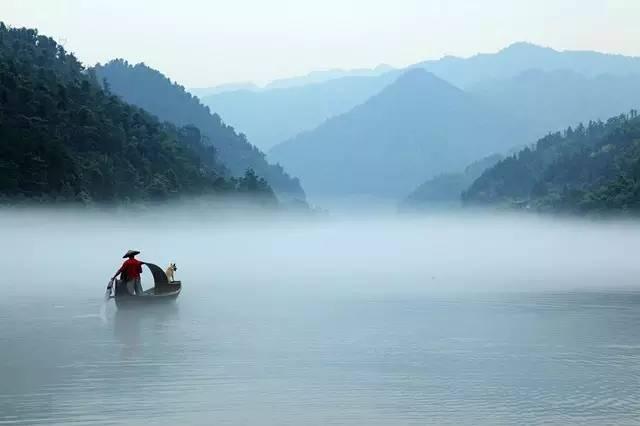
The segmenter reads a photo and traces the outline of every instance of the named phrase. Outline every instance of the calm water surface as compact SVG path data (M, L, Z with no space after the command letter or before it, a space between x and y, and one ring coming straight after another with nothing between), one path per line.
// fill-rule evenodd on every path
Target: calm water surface
M4 222L16 249L3 253L9 264L5 281L7 292L0 302L0 424L254 424L258 425L543 424L638 424L640 420L640 297L626 281L622 289L615 283L636 272L633 258L619 259L636 244L637 230L609 228L590 234L573 229L561 234L545 225L529 232L545 243L486 257L480 262L458 263L457 254L467 258L483 244L485 232L496 236L491 241L511 238L516 227L503 232L468 223L465 240L454 238L459 225L424 223L374 231L370 224L338 229L331 227L251 226L251 231L215 228L197 229L184 225L158 236L154 226L82 225L78 232L69 232L67 221L51 229L20 218ZM175 305L132 312L119 311L101 298L107 278L117 265L120 252L130 246L143 249L143 259L176 261L186 287ZM595 246L579 266L562 250L548 251L573 237L576 249L603 238L620 248ZM553 282L546 264L552 260L560 278ZM425 249L410 259L399 257L398 252ZM529 261L507 269L505 265L530 256ZM592 266L606 252L612 257L604 263ZM500 289L475 285L500 281ZM524 269L528 272L519 280L512 278ZM434 241L444 248L433 252Z

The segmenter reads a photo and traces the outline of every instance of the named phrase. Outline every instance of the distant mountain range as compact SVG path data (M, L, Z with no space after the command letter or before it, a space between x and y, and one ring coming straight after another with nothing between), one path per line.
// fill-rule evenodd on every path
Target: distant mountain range
M190 88L188 91L193 95L198 97L202 99L207 96L215 95L221 93L246 90L249 91L257 91L262 89L255 84L251 82L240 82L238 83L232 83L224 84L212 87L196 88Z
M289 88L321 83L338 78L362 76L377 76L395 69L385 63L374 68L347 69L333 69L313 71L304 75L279 79L272 81L264 86L260 86L252 82L233 82L205 88L190 88L189 92L196 96L201 97L230 91L243 90L259 91L264 90Z
M267 90L274 89L280 89L298 87L311 84L315 84L346 77L375 77L389 72L395 69L387 64L383 64L371 69L366 68L354 69L344 70L346 69L333 69L317 71L313 71L303 76L280 79L273 81L263 88Z
M594 77L604 74L621 75L636 74L640 73L640 58L589 51L558 51L551 48L538 46L530 43L518 42L496 53L480 54L467 58L461 58L449 56L436 60L425 61L411 66L423 68L459 87L466 88L487 80L493 80L510 79L523 72L533 69L544 71L566 70L581 74L586 77Z
M533 68L508 79L498 80L487 80L469 87L468 91L493 106L510 112L520 118L540 136L584 121L605 119L622 111L627 111L640 107L640 74L603 74L591 77L569 70L543 71Z
M425 181L441 173L453 173L465 165L450 169L454 162L444 161L433 163L426 160L425 155L433 156L430 145L436 145L449 152L443 158L464 158L468 164L484 155L505 152L516 147L528 144L547 133L583 121L603 119L624 110L640 107L640 59L592 52L561 52L524 43L517 43L497 53L477 55L467 59L449 57L416 65L413 70L428 70L454 86L460 87L478 105L477 109L490 111L501 118L474 133L474 151L442 141L444 133L453 135L458 129L449 129L449 117L432 119L439 105L447 105L447 100L423 94L425 103L431 102L429 113L424 103L425 113L414 112L408 117L397 117L405 113L399 103L410 101L394 98L386 108L388 115L383 120L389 123L403 122L407 131L394 134L393 141L399 150L406 150L405 163L397 162L397 169L383 168L384 173L391 173L385 183L368 188L360 187L350 189L365 195L391 195L386 184L397 177L392 174L404 174L408 182L422 174L424 179L417 181L407 194ZM363 108L371 99L343 114L289 139L269 151L272 158L298 174L310 192L343 194L348 184L332 182L330 177L324 177L324 184L319 181L325 170L331 170L331 176L345 176L326 165L320 157L325 154L341 164L344 174L350 169L362 174L362 164L378 149L377 144L388 145L379 123L367 123L361 117ZM498 143L486 143L495 136L483 133L490 127L496 132L502 126L501 133L510 135L511 141L502 144L503 151L496 151ZM417 134L421 138L420 149L406 147ZM399 72L395 71L379 77L395 81ZM425 168L420 172L408 172L421 162ZM417 97L423 88L417 87L409 91ZM468 124L462 119L458 125L464 129ZM326 143L327 148L324 152L316 147ZM467 156L472 153L483 152L474 158ZM373 128L378 129L376 134L370 133ZM383 93L392 86L384 86ZM431 129L425 131L426 122Z
M265 150L305 130L311 129L329 118L346 112L374 95L396 79L398 72L390 72L377 76L348 76L305 85L257 91L247 90L226 92L204 97L203 102L213 110L218 112L232 125L243 130L249 139Z
M311 132L303 133L273 148L268 155L301 178L308 193L315 195L375 195L396 198L403 197L428 178L437 174L461 169L475 160L496 152L505 151L512 147L522 134L521 126L515 118L484 104L473 96L453 86L422 69L414 69L404 74L378 94L345 114L332 118Z
M311 130L330 118L348 111L393 82L403 71L381 66L377 68L348 71L323 71L312 73L306 76L280 80L260 89L243 83L234 90L198 91L204 103L222 115L228 123L244 131L257 146L265 150L302 132ZM568 72L587 79L596 79L603 74L620 77L640 74L640 59L636 58L586 51L560 51L527 43L516 43L495 53L480 54L467 58L461 58L449 56L416 64L408 68L423 68L463 90L479 91L486 96L493 97L491 90L497 90L496 98L502 92L498 86L532 70L543 72ZM566 126L586 117L565 116L561 114L557 120L542 120L539 127L550 126L539 131L547 131ZM625 108L615 110L605 109L598 117L603 119Z

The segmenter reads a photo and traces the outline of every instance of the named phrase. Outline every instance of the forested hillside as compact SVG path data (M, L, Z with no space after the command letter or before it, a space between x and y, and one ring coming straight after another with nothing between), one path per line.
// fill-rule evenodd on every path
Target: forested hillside
M399 199L405 196L428 178L444 173L460 170L475 160L497 152L504 152L516 145L526 143L521 126L509 115L486 106L470 95L421 69L414 69L403 75L377 95L343 115L333 118L312 131L300 135L275 147L269 152L269 156L300 177L310 195L367 195Z
M524 207L534 209L585 213L597 211L627 211L640 212L640 119L635 110L629 114L614 117L605 122L594 122L549 135L539 140L534 147L525 149L505 159L479 177L463 195L464 202L468 205L500 205Z
M180 126L187 125L196 125L210 143L215 147L221 160L234 176L241 176L250 167L259 175L265 178L278 194L304 200L305 196L298 180L289 176L280 166L269 164L265 159L265 155L248 141L244 135L236 133L233 127L224 124L220 116L210 112L209 108L201 104L198 98L185 91L184 87L172 82L161 73L142 64L132 65L123 60L115 60L103 65L97 65L94 70L100 80L105 81L110 90L129 102L157 115L161 120L165 120Z
M225 167L219 162L214 147L204 144L199 130L193 126L179 127L161 122L140 108L130 105L101 87L93 73L86 70L74 56L50 38L38 34L36 30L8 28L0 22L0 200L7 202L26 200L96 203L115 203L144 200L164 200L173 196L244 192L246 187L251 186L251 192L263 195L276 202L268 185L250 172L242 179L224 179Z

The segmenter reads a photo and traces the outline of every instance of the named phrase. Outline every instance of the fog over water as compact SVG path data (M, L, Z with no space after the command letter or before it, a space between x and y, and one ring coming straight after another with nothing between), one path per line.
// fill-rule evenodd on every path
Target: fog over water
M298 217L281 215L235 217L185 209L169 209L146 213L31 210L0 211L3 293L0 303L0 424L176 424L425 424L634 423L640 404L636 386L640 375L640 261L640 224L632 221L596 221L555 219L530 215L466 214ZM141 250L140 259L162 266L176 261L184 289L174 306L137 312L117 311L112 302L103 303L104 288L129 248ZM148 271L143 274L143 287L152 285Z
M404 215L323 217L270 216L264 219L257 216L233 217L191 211L187 209L142 213L74 213L62 211L17 211L0 213L0 224L5 240L2 256L8 266L3 272L7 281L19 281L25 274L24 266L27 261L29 286L11 286L8 291L31 295L35 286L40 291L54 290L47 280L58 280L73 275L83 278L67 284L91 292L103 284L119 264L121 253L130 248L142 250L140 258L164 267L171 261L179 263L181 279L188 283L209 279L212 291L240 286L251 291L312 292L354 291L394 293L456 290L473 291L500 289L517 291L542 289L558 291L591 288L603 290L634 286L640 269L637 254L640 250L640 223L567 220L531 216L472 214L417 216Z

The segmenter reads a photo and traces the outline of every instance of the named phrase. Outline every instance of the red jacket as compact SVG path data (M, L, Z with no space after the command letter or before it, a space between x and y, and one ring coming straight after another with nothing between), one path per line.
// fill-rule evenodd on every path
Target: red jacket
M118 272L122 274L121 278L124 280L128 280L140 278L140 274L142 273L142 262L134 258L128 258L121 267Z

